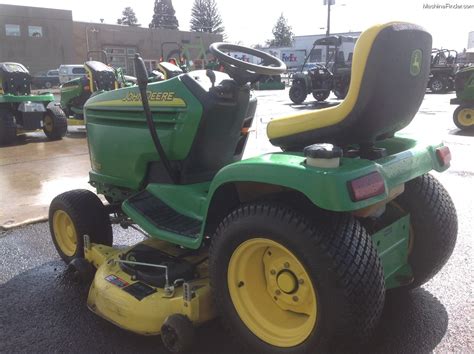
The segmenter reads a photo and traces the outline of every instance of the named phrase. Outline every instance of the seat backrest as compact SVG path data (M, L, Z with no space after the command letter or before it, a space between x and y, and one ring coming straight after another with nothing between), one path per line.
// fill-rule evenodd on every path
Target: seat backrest
M341 132L341 137L356 143L367 142L372 142L381 136L393 133L403 128L409 124L417 112L422 102L425 92L430 70L430 57L432 41L430 34L420 27L412 24L402 23L391 23L377 31L370 49L364 47L371 42L360 38L354 54L354 60L352 68L352 80L346 100L354 102L353 108L344 120L344 132ZM360 51L368 53L365 63L357 57ZM364 74L355 76L358 71Z
M26 68L22 65L18 63L0 63L0 87L4 94L21 95L29 95L31 92L31 76Z
M283 122L274 121L273 127L269 124L267 131L272 142L276 145L303 146L322 141L337 143L341 145L365 143L371 143L385 136L390 135L409 124L418 110L425 93L430 70L431 46L432 42L431 35L422 28L413 24L398 22L392 22L382 25L374 26L362 33L355 46L351 72L351 80L348 93L344 101L338 106L283 118Z
M92 92L97 91L103 90L108 91L118 88L118 83L116 77L115 70L111 67L101 62L97 61L87 61L84 65L89 76L90 80L90 87Z

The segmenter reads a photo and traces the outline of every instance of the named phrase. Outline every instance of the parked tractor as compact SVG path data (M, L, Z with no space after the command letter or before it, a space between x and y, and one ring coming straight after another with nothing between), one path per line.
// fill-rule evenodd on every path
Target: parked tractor
M293 75L293 79L289 94L290 99L296 104L301 104L306 98L308 94L312 94L317 101L324 101L329 97L331 90L340 99L344 99L347 93L350 82L351 70L350 63L346 63L344 57L344 53L338 49L342 44L343 39L348 37L338 36L334 35L316 40L313 45L313 47L306 58L300 72ZM327 58L326 65L318 64L306 71L303 71L306 63L310 57L311 53L316 46L325 46L332 51L333 55Z
M457 53L455 50L441 49L432 49L429 81L428 82L428 87L432 93L445 93L454 89L454 82L455 74L458 68L457 61Z

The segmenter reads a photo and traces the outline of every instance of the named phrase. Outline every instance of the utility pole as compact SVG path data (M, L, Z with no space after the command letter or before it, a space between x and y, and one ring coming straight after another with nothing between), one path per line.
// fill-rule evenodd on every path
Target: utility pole
M329 36L330 34L330 17L331 5L334 4L335 4L335 0L324 0L325 5L327 2L327 27L326 36ZM329 47L327 44L326 49L326 65L328 65L329 55Z

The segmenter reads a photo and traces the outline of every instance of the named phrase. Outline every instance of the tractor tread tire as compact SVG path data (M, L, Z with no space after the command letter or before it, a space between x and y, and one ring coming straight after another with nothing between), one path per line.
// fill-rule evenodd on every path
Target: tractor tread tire
M453 201L446 190L436 178L429 174L425 174L405 184L405 191L395 201L406 211L410 213L411 225L414 233L413 248L408 260L413 270L414 281L405 288L412 289L418 287L430 280L445 264L453 252L456 242L458 226L456 211Z
M11 144L15 141L16 137L16 133L17 131L15 122L13 114L9 110L5 109L0 109L0 145L7 145Z
M49 133L46 129L42 129L49 140L58 140L65 136L67 132L68 125L67 124L67 118L63 110L58 106L52 106L47 109L47 114L49 114L53 121L53 129Z
M88 235L91 243L96 243L111 246L113 241L112 229L109 216L101 200L92 191L81 189L66 192L59 195L54 198L50 205L49 212L49 222L50 230L54 245L62 259L68 264L74 259L84 257L84 235ZM75 254L71 256L64 254L57 243L54 235L53 216L57 210L63 210L68 214L74 224L78 239L77 249Z
M249 347L248 349L261 353L305 353L320 349L324 351L341 342L365 342L373 332L378 323L384 305L385 291L383 271L377 252L369 235L356 219L348 214L338 213L328 213L319 217L317 223L313 223L299 212L283 204L275 202L262 202L244 205L235 210L222 221L213 237L209 253L210 263L209 267L211 288L213 292L214 300L224 326L237 342ZM292 252L296 251L310 273L316 269L326 269L328 289L321 289L320 295L326 303L329 315L324 315L325 310L323 305L323 314L318 326L303 343L295 347L285 348L275 347L263 342L250 332L240 319L233 306L228 291L224 261L232 248L240 243L234 238L249 237L241 236L259 217L261 221L255 232L261 234L272 230L276 235L293 231L292 236L298 236L299 240L282 236L275 236L274 240L286 246L285 242L292 243Z

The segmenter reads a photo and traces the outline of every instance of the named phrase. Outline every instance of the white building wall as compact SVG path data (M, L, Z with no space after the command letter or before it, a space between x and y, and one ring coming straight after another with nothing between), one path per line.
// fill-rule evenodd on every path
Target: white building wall
M471 31L468 36L468 44L467 48L470 49L474 49L474 31Z

